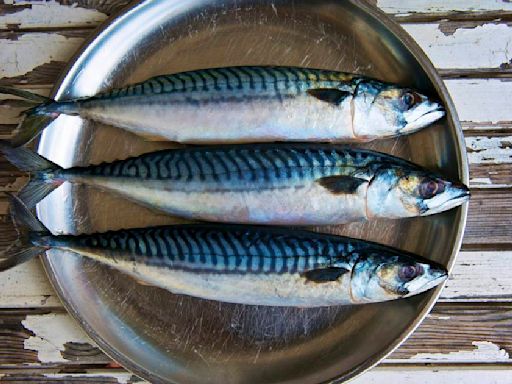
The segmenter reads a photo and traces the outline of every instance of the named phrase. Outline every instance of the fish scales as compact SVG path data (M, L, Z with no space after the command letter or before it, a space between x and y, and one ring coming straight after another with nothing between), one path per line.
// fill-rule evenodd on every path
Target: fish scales
M211 229L189 226L162 227L154 229L137 229L76 236L59 236L51 239L47 245L73 249L94 248L100 251L112 252L113 259L126 258L130 261L140 260L149 265L165 266L169 268L191 270L206 272L259 273L298 273L338 263L345 257L347 262L359 256L355 250L364 250L365 246L336 241L326 236L322 238L310 238L283 231L277 233L252 231L245 229Z
M135 84L108 92L103 93L93 98L102 99L117 97L121 93L137 96L167 93L193 91L201 90L205 92L212 90L216 91L227 90L270 90L266 97L275 96L282 91L289 93L298 93L313 87L338 87L340 82L347 82L347 90L348 84L354 77L350 75L326 70L322 71L314 71L298 68L270 67L234 67L230 68L222 68L201 70L170 75L156 76L142 83ZM147 83L149 87L140 86ZM244 92L236 94L244 95Z
M350 174L359 169L363 169L376 162L384 162L386 157L371 154L362 150L354 151L344 148L341 152L327 146L315 148L297 146L292 148L280 147L273 148L269 147L264 148L241 146L228 149L222 148L211 148L207 150L200 148L177 149L170 151L166 150L148 154L137 157L91 167L71 169L70 173L78 172L84 175L99 175L109 177L143 178L157 180L231 182L247 181L258 182L286 182L290 179L315 179L336 174ZM240 184L241 188L246 184Z

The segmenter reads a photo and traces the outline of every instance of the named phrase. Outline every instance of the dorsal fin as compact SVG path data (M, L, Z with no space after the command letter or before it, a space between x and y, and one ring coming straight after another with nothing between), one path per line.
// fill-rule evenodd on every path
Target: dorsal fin
M321 178L316 181L323 187L327 189L331 192L335 194L349 194L353 193L357 190L360 185L366 182L366 180L350 176L341 175L337 176L330 176Z
M337 106L347 97L352 94L350 92L344 91L334 88L317 88L313 89L306 90L308 94L320 100Z
M338 280L342 275L348 272L348 269L341 267L331 267L333 266L324 268L311 270L303 273L302 276L308 280L317 283L322 283L334 281Z

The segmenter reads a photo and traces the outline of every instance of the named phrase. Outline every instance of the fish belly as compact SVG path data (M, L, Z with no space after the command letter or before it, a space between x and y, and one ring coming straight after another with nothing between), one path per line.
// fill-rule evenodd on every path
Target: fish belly
M158 137L173 141L185 143L239 143L255 141L263 142L284 140L291 141L335 141L355 139L352 128L351 98L347 98L339 106L320 101L305 94L290 98L259 98L255 97L246 99L232 98L188 100L180 96L163 94L126 99L101 100L82 107L80 114L86 118L121 127L143 136Z
M211 190L203 191L184 188L180 189L180 184L170 181L162 182L109 178L87 179L88 184L120 194L131 200L161 211L187 218L211 221L262 224L325 225L352 222L366 219L366 184L362 184L354 193L333 193L315 182L300 186L255 190Z

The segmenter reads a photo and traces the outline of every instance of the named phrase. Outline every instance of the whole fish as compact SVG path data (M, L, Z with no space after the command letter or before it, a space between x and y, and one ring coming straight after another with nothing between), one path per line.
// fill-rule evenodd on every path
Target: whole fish
M20 197L30 208L64 182L87 185L116 193L143 205L181 217L211 221L242 223L313 225L335 224L375 218L398 218L430 215L458 206L469 198L468 188L461 183L447 180L438 175L399 158L373 151L322 144L270 144L200 147L163 150L109 163L64 169L25 148L11 148L1 143L0 148L13 164L32 173L30 182L20 193Z
M286 67L245 66L207 69L154 77L143 82L87 97L62 101L54 101L25 91L0 88L0 92L12 93L40 104L27 111L25 120L20 125L12 144L20 145L28 141L60 114L73 115L123 128L136 134L185 143L204 144L285 141L366 141L412 133L430 124L444 116L444 110L440 103L421 94L416 90L357 75L327 70Z
M66 235L54 236L46 230L19 200L12 203L14 217L30 226L30 230L20 230L20 240L3 254L0 270L5 270L52 248L69 251L100 262L128 274L145 283L166 289L174 293L227 302L257 305L311 307L378 302L412 296L432 288L446 279L447 273L445 268L435 263L402 251L365 241L304 231L270 228L216 225L182 225L126 230L75 236Z

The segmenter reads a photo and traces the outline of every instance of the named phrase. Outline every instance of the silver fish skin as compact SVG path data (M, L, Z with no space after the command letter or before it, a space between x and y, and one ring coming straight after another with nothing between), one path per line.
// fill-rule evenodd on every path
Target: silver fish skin
M428 215L450 209L469 199L469 191L463 184L449 180L396 157L373 151L328 145L312 144L262 144L256 145L197 147L165 150L146 154L136 157L93 166L62 169L26 149L11 149L4 147L3 151L7 158L23 169L34 171L30 182L18 195L31 208L47 194L64 182L88 185L120 195L145 206L189 219L250 224L299 225L325 225L380 218L398 218Z
M143 82L85 98L57 102L50 100L27 111L26 121L19 126L17 144L27 140L59 114L75 115L123 128L139 135L184 143L203 144L287 141L322 141L326 142L367 141L412 133L440 119L445 113L441 104L410 88L387 83L359 75L327 70L290 67L264 66L242 66L199 70L154 77Z
M0 256L0 270L4 270L14 265L49 249L58 249L71 252L92 259L126 273L145 283L163 288L173 293L232 303L259 305L312 307L380 302L411 296L433 288L446 279L447 273L445 268L435 263L408 253L365 241L304 231L293 231L275 228L214 225L183 225L124 230L78 236L50 235L32 216L32 231L20 230L23 245ZM18 220L29 214L21 203L14 202L13 216Z

